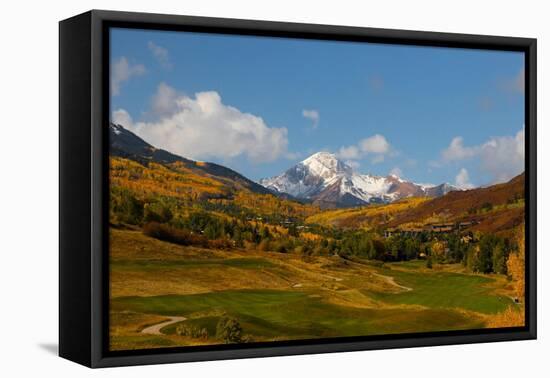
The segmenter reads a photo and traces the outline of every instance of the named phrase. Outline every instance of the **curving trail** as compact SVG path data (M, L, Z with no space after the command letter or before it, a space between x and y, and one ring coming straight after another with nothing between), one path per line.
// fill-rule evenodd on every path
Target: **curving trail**
M185 317L173 316L174 317L169 317L169 320L160 323L144 328L141 332L141 333L154 335L162 335L161 330L163 328L166 326L182 321L186 320L186 318Z
M373 272L372 274L383 279L388 283L393 286L403 290L406 291L412 291L413 289L409 287L404 286L399 284L395 281L394 277L382 275L383 274L375 273Z

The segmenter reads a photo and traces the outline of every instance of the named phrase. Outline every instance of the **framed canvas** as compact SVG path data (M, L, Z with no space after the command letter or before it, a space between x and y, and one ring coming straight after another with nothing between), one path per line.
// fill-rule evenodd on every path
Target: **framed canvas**
M531 339L536 337L536 39L118 12L94 10L60 22L60 274L59 355L90 367L99 367Z

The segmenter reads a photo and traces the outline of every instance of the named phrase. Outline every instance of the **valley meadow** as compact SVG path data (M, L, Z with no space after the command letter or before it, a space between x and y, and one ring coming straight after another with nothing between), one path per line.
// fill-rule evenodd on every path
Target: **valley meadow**
M155 148L119 125L111 125L110 222L109 282L110 286L110 349L114 351L155 348L431 332L519 326L523 325L524 209L523 174L506 183L479 189L461 190L440 186L436 191L422 186L400 185L403 191L393 197L345 206L326 195L310 201L300 200L260 185L223 166L189 160Z

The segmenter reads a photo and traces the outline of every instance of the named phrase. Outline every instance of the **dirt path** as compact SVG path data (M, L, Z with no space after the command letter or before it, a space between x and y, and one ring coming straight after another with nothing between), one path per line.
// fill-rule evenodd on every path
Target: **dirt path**
M173 316L175 317L169 317L169 320L160 323L144 328L141 332L141 333L154 335L162 335L161 330L163 328L166 326L182 321L187 320L185 319L187 318L183 317Z
M405 291L410 291L414 290L412 288L401 285L396 282L395 281L394 277L386 276L378 273L374 273L374 271L372 274L383 279L388 283L393 286L397 287Z

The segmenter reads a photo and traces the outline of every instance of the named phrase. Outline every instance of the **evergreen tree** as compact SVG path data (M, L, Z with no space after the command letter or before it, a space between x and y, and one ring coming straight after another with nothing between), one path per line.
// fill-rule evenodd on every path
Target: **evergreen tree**
M493 269L495 273L503 274L507 274L507 265L508 253L505 248L504 243L498 243L494 248L492 252L493 264Z

